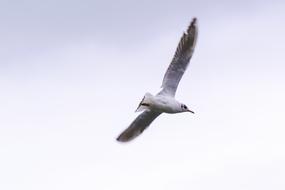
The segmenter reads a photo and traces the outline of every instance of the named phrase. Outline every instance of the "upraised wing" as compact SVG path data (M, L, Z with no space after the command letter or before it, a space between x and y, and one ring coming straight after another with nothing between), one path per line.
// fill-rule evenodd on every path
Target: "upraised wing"
M123 142L127 142L130 141L138 136L151 124L153 120L161 114L160 112L149 111L145 111L139 115L130 125L127 129L122 132L117 139L117 141Z
M172 61L167 70L164 76L164 78L162 84L162 89L160 93L159 94L169 95L174 97L179 83L188 65L194 51L195 46L197 38L198 31L197 24L197 19L195 18L194 17L192 21L185 34L184 32L181 38Z

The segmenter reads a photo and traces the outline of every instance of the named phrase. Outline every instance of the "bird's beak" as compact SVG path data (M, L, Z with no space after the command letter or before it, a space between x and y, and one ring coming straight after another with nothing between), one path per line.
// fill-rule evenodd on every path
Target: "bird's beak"
M187 112L189 112L193 114L194 114L194 111L187 109Z

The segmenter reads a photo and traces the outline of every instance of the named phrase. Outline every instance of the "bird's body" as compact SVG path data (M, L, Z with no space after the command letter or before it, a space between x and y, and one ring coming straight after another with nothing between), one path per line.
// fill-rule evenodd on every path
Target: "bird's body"
M146 93L137 110L137 111L148 110L152 110L157 112L166 113L170 113L170 114L182 112L181 107L181 103L179 102L174 98L170 96L166 96L159 94L155 96L151 95L150 93Z
M162 113L168 113L172 114L175 113L188 112L195 113L188 109L186 105L181 103L174 98L179 83L188 65L194 51L195 46L197 37L197 20L195 17L188 28L187 33L183 33L183 35L179 43L173 59L166 72L163 79L162 86L162 90L155 96L147 92L144 97L140 103L136 111L143 111L131 124L128 128L121 133L117 139L118 141L123 142L127 142L133 139L142 133L152 122L152 121Z

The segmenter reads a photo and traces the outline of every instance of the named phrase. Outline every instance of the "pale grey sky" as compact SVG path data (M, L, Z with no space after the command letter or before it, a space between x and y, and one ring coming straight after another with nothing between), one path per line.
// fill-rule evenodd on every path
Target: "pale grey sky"
M0 89L0 189L11 190L25 189L29 190L70 189L138 190L153 189L159 190L182 189L215 189L220 190L285 189L285 164L285 121L284 117L285 97L284 74L285 24L285 4L281 1L169 1L95 1L9 1L1 0L0 5ZM123 145L116 142L115 138L136 116L134 111L145 92L157 93L159 89L163 75L173 55L180 37L194 15L199 20L199 35L196 50L188 70L182 79L177 94L177 99L187 104L196 114L161 115L143 135L131 143Z

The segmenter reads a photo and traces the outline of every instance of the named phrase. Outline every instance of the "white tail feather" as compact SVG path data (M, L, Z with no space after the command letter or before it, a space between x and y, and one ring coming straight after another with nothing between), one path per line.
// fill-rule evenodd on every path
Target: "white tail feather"
M146 93L139 105L135 112L138 112L146 110L150 110L150 106L152 102L151 100L153 96L152 94L148 93Z

